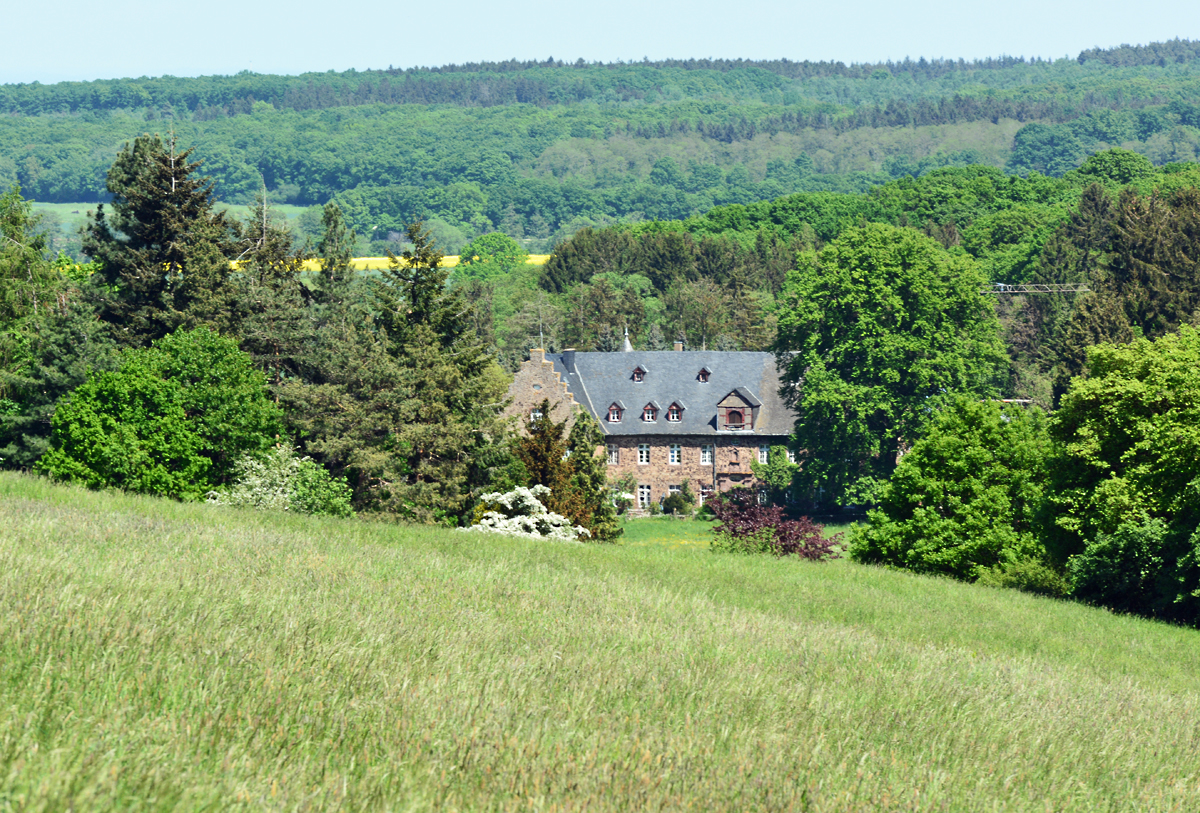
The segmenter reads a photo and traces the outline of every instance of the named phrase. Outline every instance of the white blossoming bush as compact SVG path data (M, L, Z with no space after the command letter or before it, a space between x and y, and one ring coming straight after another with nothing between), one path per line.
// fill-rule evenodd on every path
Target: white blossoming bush
M331 477L325 469L308 457L299 458L291 445L280 445L261 458L246 456L237 465L238 479L227 492L209 492L207 502L215 504L252 508L260 510L293 511L301 513L339 517L352 517L351 490L344 480Z
M461 530L511 535L531 538L578 542L581 536L590 536L590 531L580 526L572 526L569 519L561 515L549 512L537 497L552 493L548 486L536 485L531 488L519 487L507 493L489 493L481 496L483 510L476 513L479 517L476 524Z

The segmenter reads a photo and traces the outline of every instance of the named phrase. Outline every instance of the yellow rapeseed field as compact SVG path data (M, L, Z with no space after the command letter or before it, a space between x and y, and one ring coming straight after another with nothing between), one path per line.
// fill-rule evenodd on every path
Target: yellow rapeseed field
M364 257L352 259L352 267L357 270L381 270L388 267L388 257ZM549 258L549 254L529 255L528 264L535 265L544 265ZM460 259L458 255L448 255L443 258L442 267L456 267ZM315 260L309 260L304 264L305 269L314 271L319 269L319 262Z

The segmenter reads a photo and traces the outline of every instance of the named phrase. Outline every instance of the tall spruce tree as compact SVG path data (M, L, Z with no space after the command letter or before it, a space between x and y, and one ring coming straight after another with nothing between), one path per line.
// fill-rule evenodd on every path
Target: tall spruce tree
M144 346L181 326L206 325L228 331L234 291L230 283L235 231L232 221L215 208L211 181L197 174L202 162L190 161L193 149L180 150L174 135L165 144L159 136L143 135L126 145L108 172L106 187L113 197L109 211L101 204L88 223L83 242L83 252L101 263L100 277L104 285L96 288L101 318L113 326L114 334L125 345Z

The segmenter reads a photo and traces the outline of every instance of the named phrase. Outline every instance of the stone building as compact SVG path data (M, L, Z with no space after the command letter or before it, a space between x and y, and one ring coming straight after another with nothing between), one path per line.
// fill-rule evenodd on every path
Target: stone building
M702 502L711 493L755 484L750 462L765 462L769 446L787 444L796 417L779 396L779 379L773 353L759 352L684 351L678 342L675 351L639 351L577 352L569 349L554 355L537 348L517 372L510 390L509 414L527 423L545 397L550 400L552 420L568 422L576 409L587 409L604 430L610 482L630 473L636 481L639 507L660 501L687 483Z

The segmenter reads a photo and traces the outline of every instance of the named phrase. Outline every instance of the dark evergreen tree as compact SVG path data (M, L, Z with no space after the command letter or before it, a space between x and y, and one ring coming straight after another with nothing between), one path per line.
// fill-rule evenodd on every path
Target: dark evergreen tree
M357 239L356 232L346 226L341 209L337 204L331 202L325 205L322 215L323 236L317 246L317 254L320 260L319 297L323 303L335 302L345 298L353 279L351 264L353 249Z
M108 173L106 187L113 197L109 211L101 204L87 226L83 244L84 252L101 263L100 315L112 328L123 345L145 345L181 326L205 324L229 331L233 298L230 261L235 255L233 222L215 208L211 181L197 174L201 164L190 160L192 148L180 151L174 136L166 144L157 136L140 136L122 150Z

